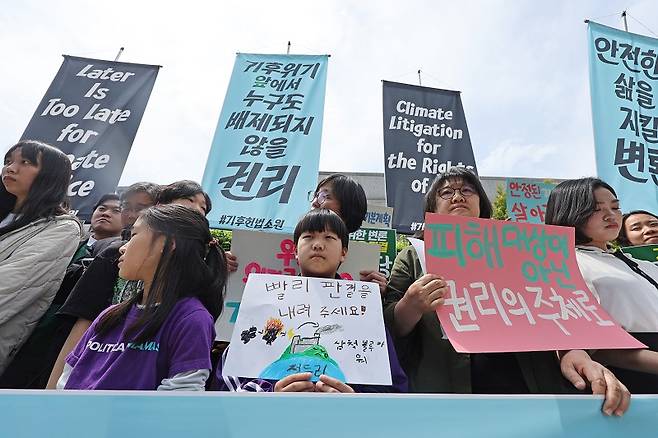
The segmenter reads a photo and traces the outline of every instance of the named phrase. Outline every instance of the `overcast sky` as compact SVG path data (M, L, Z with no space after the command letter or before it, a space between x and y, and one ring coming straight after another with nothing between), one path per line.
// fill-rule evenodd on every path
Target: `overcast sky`
M317 1L157 2L116 0L112 2L24 1L5 4L0 10L0 47L4 58L0 66L0 149L2 153L17 141L62 62L61 54L113 60L120 46L126 47L120 61L162 65L121 180L121 186L143 179L165 184L180 179L194 179L200 182L236 53L285 53L287 41L292 41L291 53L330 54L320 165L320 170L383 172L381 79L418 84L417 69L421 69L423 86L460 90L480 175L571 178L595 174L587 62L586 18L611 26L622 28L621 10L629 11L629 31L654 36L643 25L658 33L658 1L484 1Z

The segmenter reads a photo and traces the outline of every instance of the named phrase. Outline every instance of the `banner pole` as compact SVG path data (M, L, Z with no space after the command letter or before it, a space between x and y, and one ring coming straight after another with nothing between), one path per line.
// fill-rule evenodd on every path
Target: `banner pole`
M421 71L419 68L418 73L419 85L422 86L421 75Z
M285 53L289 55L290 53L291 43L292 42L288 41L287 48L287 53Z
M120 47L120 48L114 60L114 62L117 62L119 59L124 50L124 47Z
M626 10L624 10L621 14L621 15L623 19L624 27L626 32L628 32L627 18Z

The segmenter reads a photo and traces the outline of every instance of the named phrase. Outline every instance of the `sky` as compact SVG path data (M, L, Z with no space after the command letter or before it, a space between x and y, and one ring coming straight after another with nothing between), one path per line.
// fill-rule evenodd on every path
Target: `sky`
M285 53L288 40L293 54L330 54L319 170L349 172L384 172L381 80L418 84L418 69L424 86L460 91L480 175L550 178L575 178L595 174L587 57L587 19L622 29L621 11L627 10L629 31L655 37L658 30L658 1L571 0L543 2L530 0L396 1L215 1L156 2L115 0L111 3L70 0L28 1L6 3L0 10L0 47L5 60L0 65L0 151L7 151L19 138L62 62L62 54L113 60L121 46L125 48L120 61L162 65L120 182L121 186L142 180L165 183L186 178L200 181L230 77L236 53Z

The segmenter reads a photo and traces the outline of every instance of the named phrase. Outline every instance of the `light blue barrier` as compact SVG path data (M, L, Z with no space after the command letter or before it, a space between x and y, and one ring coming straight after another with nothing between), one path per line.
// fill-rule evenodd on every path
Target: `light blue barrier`
M412 438L429 437L553 437L560 436L597 437L649 437L658 435L658 396L634 396L630 411L622 418L606 417L600 412L601 398L590 396L487 396L409 395L230 394L226 393L187 394L130 392L40 391L0 391L0 438L38 437L149 438L198 437L302 437L307 438L378 437Z

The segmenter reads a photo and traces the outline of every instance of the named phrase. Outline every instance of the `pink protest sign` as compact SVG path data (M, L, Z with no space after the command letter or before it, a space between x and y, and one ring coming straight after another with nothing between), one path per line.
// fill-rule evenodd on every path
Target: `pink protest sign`
M578 268L575 255L574 230L570 228L432 214L427 214L424 235L427 271L444 277L449 287L444 304L437 309L441 325L456 351L469 353L588 349L639 348L645 347L618 326L599 304L587 287Z

